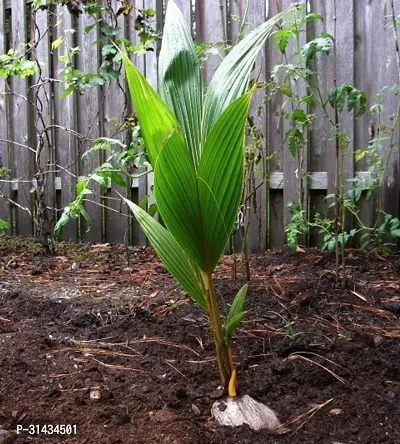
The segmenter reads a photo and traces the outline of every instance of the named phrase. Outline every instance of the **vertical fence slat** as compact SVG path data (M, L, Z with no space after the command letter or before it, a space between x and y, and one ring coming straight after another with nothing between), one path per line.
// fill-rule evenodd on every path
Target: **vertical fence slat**
M101 135L100 130L100 117L101 109L100 92L98 87L90 87L78 96L78 123L79 133L84 136L79 145L79 154L81 155L89 150L93 145L93 141ZM77 59L78 69L85 73L93 73L97 74L99 66L99 48L96 42L99 37L98 25L85 34L86 27L94 25L94 18L90 17L84 13L77 20L78 33L77 31L79 51ZM81 235L86 241L93 242L101 242L103 237L103 211L100 205L102 203L101 194L101 186L91 182L90 187L94 194L87 197L92 202L86 202L85 207L91 221L91 229L87 233L86 229L87 225L84 220L82 225L86 228L81 231ZM103 157L101 149L91 153L80 161L80 174L84 176L89 175L102 163Z
M328 171L328 154L330 131L329 124L325 118L318 118L313 123L313 128L309 134L309 172L324 172ZM323 99L326 100L328 88L326 75L329 62L333 60L333 53L327 54L317 54L314 67L316 74L314 78L315 83L320 90ZM307 40L309 41L321 35L322 33L327 32L326 25L326 2L322 2L318 0L311 0L311 11L315 12L321 15L323 20L312 21L308 24L307 31ZM309 207L309 217L312 221L317 213L323 217L327 217L327 205L325 200L326 190L317 190L310 192ZM318 230L314 229L310 235L310 245L322 245L322 236L318 234ZM324 112L321 106L317 102L312 106L310 106L310 112L318 116L323 116Z
M308 146L306 145L303 147L298 146L294 155L289 151L288 144L285 144L283 155L284 163L284 185L283 198L284 212L283 223L285 228L291 220L291 215L287 208L289 203L301 203L307 217L308 208L307 204L308 200L308 183L303 174L308 171ZM299 97L306 96L306 88L303 82L297 82L291 81L291 87ZM283 124L284 132L284 136L290 129L290 120L286 118ZM306 43L307 37L305 32L299 36L299 41L300 47ZM296 1L290 0L283 0L283 5L284 9L288 9ZM287 51L289 57L298 57L292 52L297 49L292 46ZM293 111L288 105L287 112ZM302 180L302 192L300 189L300 183ZM300 242L305 240L300 238ZM296 65L297 61L292 62ZM299 2L305 4L305 1ZM303 110L307 113L307 109Z
M356 56L354 78L355 86L365 93L368 99L370 107L372 98L377 91L374 91L371 82L371 76L365 74L370 72L370 68L375 61L372 60L372 48L375 44L371 36L371 27L375 25L376 17L374 15L373 7L370 3L364 4L357 2L355 4L355 52ZM355 119L355 139L356 149L366 148L371 138L375 137L377 129L375 124L371 118L371 114L368 112L361 116ZM374 208L377 203L375 197L367 200L363 197L361 198L360 213L361 220L368 226L372 226L374 222ZM363 159L362 161L355 163L355 171L365 171L368 167L368 159Z
M283 103L282 94L276 94L267 102L267 147L268 155L272 157L267 166L269 171L269 176L276 172L283 172L284 165L283 160L284 147L283 140L284 129L281 114L281 110ZM283 245L284 241L283 212L283 192L279 189L270 189L268 197L269 204L268 213L268 246L275 247ZM274 66L283 63L283 58L276 45L269 40L267 43L267 79L271 78L271 71ZM282 11L282 5L281 1L274 2L269 3L268 19Z
M197 0L196 5L196 40L199 42L206 42L211 43L226 42L227 38L226 7L226 0L215 0L211 1L203 0ZM211 54L204 63L204 76L206 87L209 83L221 61L222 54Z
M327 32L335 38L335 51L328 64L327 73L328 87L340 86L345 83L353 85L354 81L354 4L352 0L344 4L340 2L327 2L326 8ZM347 180L354 176L354 158L353 154L354 148L354 111L348 112L346 108L338 117L339 129L349 137L349 145L345 148L337 149L336 144L335 136L331 130L330 141L327 156L329 168L328 173L328 194L335 193L337 188L343 186L343 192L347 191L351 183ZM340 176L340 164L342 161L342 178L336 178L336 168L338 168ZM347 217L345 229L348 230L351 226L351 220ZM334 121L334 111L331 115Z
M254 165L254 180L250 187L247 182L247 194L254 193L256 195L247 202L247 206L251 208L250 213L249 229L247 239L247 244L249 251L256 252L264 251L266 247L266 177L263 178L266 153L265 143L266 137L266 118L265 91L257 89L254 93L251 106L249 113L250 117L250 123L256 127L260 132L261 140L248 140L248 143L256 144L261 142L261 153L255 145L248 154L247 157L248 162L253 162L252 158L259 159ZM234 44L240 31L241 23L244 19L246 24L242 31L247 33L266 20L266 8L265 2L250 2L247 17L244 17L246 10L246 0L234 0L231 4L231 39ZM252 77L257 78L261 82L265 81L265 74L266 70L265 59L266 55L265 51L261 51L256 61L252 75Z
M125 77L122 68L120 78L112 80L104 86L105 93L104 102L104 136L118 139L124 141L126 135L125 131L120 131L124 124L125 106L126 101L124 89L125 85ZM126 206L121 204L120 199L117 193L127 196L127 190L113 183L107 192L107 196L112 199L105 199L105 205L110 208L105 211L105 238L106 242L117 243L123 243L125 240L125 235L128 228L126 210ZM108 16L109 24L113 27L117 24L119 36L125 37L125 23L124 16L120 15L117 19L113 14ZM116 0L112 0L111 5L114 12L118 11L119 4ZM112 148L118 150L116 146Z
M8 123L9 119L7 115L7 107L6 96L2 94L6 91L6 82L4 78L0 76L0 140L0 163L0 167L5 169L10 168L9 157L9 148L7 142L4 141L8 139ZM5 199L0 197L0 219L1 219L9 223L11 222L10 205L5 198L10 198L10 185L6 182L0 182L0 195L4 195ZM5 25L5 5L4 0L0 0L0 53L6 53ZM4 172L3 176L0 171L0 179L6 181L8 178Z
M33 92L37 98L35 102L37 109L34 116L35 120L35 131L37 139L37 149L41 151L36 157L36 172L41 173L38 178L38 182L43 181L44 203L47 208L53 209L56 207L54 182L55 160L53 133L51 126L53 115L52 108L53 104L51 83L47 81L50 79L50 54L47 10L38 8L36 12L35 41L37 42L36 51L36 58L40 63L38 75L35 76L37 86ZM41 216L46 218L46 227L42 227L42 230L50 230L53 220L53 210L49 210L46 215L41 212ZM37 210L40 211L46 211L44 207Z
M134 201L139 202L148 194L147 181L147 174L139 178L137 188L130 187L128 197ZM135 245L147 245L147 239L135 218L134 218L130 212L130 222L132 225L132 240ZM136 30L134 28L134 24L132 18L129 18L126 22L126 32L128 40L135 45L139 45L140 43ZM145 74L145 57L142 55L133 55L131 58L133 62L141 72ZM140 9L144 8L143 0L136 0L136 8ZM132 110L132 105L130 99L128 101L128 113L134 114L134 110ZM125 82L125 91L129 96L129 90L127 85ZM145 171L141 170L137 173L142 173Z
M11 120L14 124L11 127L12 140L15 142L11 148L13 152L14 166L13 172L15 178L21 181L18 184L18 204L21 206L16 208L17 224L16 228L19 235L28 236L32 235L32 219L28 212L32 212L31 194L30 192L32 185L30 181L32 178L32 170L31 166L32 156L32 151L27 148L30 144L29 135L28 118L29 112L28 108L27 95L28 84L26 79L19 76L13 76L12 80L11 115ZM27 41L26 0L16 0L12 2L11 27L11 47L22 53L26 50L25 45Z
M377 44L373 49L373 60L378 62L381 71L381 75L375 77L377 82L376 89L378 91L385 86L390 86L396 83L399 85L400 81L400 30L394 28L393 17L399 19L400 9L400 1L396 0L391 1L387 0L382 2L381 6L383 19L378 29L381 34L377 40L383 45L383 49L377 52ZM391 153L389 143L385 148L385 157L388 158L387 168L381 193L383 194L383 209L389 214L394 215L399 214L400 204L400 147L399 149L400 135L399 124L397 124L397 128L394 135L394 144ZM399 105L399 94L391 93L385 95L385 108L383 114L384 121L390 125L394 123L390 116L395 116Z
M66 97L62 98L58 97L65 87L60 83L56 83L54 97L54 122L57 127L55 130L55 139L57 162L57 168L60 172L61 189L59 202L62 210L77 196L75 186L78 173L78 151L77 138L71 131L77 131L76 98L75 93L72 93ZM68 53L69 49L75 46L73 40L73 34L69 32L64 33L64 30L72 29L73 25L71 16L68 11L66 6L59 5L56 10L57 16L56 20L62 19L63 22L53 27L53 41L63 36L66 42L53 51L53 64L54 68L53 77L57 79L61 78L60 69L64 68L64 63L59 60L59 57L64 56ZM68 241L75 241L78 239L77 232L77 221L73 220L63 227L62 234L63 240Z

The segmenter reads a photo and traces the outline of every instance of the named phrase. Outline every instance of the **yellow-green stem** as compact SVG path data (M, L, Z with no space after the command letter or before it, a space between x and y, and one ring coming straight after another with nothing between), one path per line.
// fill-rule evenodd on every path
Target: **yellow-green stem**
M232 373L232 368L233 364L229 355L228 347L225 341L217 300L213 283L212 273L208 272L203 272L202 276L207 298L207 308L209 316L211 332L214 338L217 362L222 385L227 387L230 381Z

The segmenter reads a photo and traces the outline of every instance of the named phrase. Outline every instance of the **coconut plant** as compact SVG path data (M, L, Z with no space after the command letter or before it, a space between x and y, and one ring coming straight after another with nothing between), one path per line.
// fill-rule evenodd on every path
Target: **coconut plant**
M160 259L177 281L196 303L207 312L211 331L215 345L216 359L222 384L231 396L236 396L236 372L231 350L232 338L243 317L247 284L239 290L226 316L222 318L213 281L213 274L229 238L239 209L243 187L245 130L250 103L255 86L249 87L251 71L258 53L281 19L283 14L279 14L255 29L236 45L222 62L204 93L201 71L190 31L179 9L173 0L169 0L159 61L159 94L154 90L126 54L122 55L132 102L142 133L148 156L154 172L154 194L163 225L134 203L126 201Z

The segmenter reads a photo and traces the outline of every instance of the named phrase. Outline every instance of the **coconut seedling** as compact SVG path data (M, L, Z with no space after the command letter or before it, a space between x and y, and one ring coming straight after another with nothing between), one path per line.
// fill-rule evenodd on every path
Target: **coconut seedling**
M191 34L177 5L169 0L167 10L159 62L159 95L148 83L126 54L122 54L133 107L140 125L147 153L154 172L154 195L164 226L133 202L126 201L156 252L166 267L192 299L208 314L211 333L214 339L216 356L221 382L231 396L236 396L236 372L231 350L233 335L244 315L244 308L247 285L240 289L224 319L221 316L213 281L213 273L228 241L239 209L242 193L244 169L244 147L246 122L254 87L249 89L250 74L257 55L283 15L276 16L249 33L222 61L204 95L201 72Z

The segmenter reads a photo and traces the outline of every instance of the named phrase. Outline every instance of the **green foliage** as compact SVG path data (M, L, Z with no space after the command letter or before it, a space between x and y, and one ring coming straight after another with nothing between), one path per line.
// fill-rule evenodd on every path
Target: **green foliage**
M376 137L372 138L367 147L356 150L354 154L356 162L362 161L368 164L369 176L353 177L345 184L343 178L343 166L350 139L342 129L338 115L353 111L355 118L365 114L367 106L366 95L351 84L334 85L324 94L319 84L316 68L316 57L329 57L333 49L334 37L324 32L302 46L300 42L307 22L322 20L318 14L308 14L304 6L298 5L276 33L273 39L284 56L284 63L274 67L272 71L272 82L268 85L273 92L282 94L284 101L282 109L282 117L289 123L284 139L289 151L297 161L298 201L289 203L288 210L292 218L285 228L287 243L292 252L295 252L302 237L316 230L323 238L323 251L337 253L342 252L342 262L344 263L343 249L351 242L360 242L362 248L382 248L387 251L396 244L398 231L397 220L381 212L374 226L369 228L363 224L359 214L359 204L362 197L369 200L382 185L387 162L382 156L383 147L389 145L390 151L396 146L393 138L394 130L400 119L400 106L397 115L392 116L392 125L384 125L380 120L383 108L383 94L387 92L396 93L399 87L386 88L376 96L376 102L369 110L380 126ZM314 128L314 122L323 118L331 128L330 140L336 149L337 169L335 193L326 196L327 207L333 210L332 217L325 217L317 213L311 221L308 217L307 208L303 208L305 183L309 179L303 170L304 158L304 147L308 144L307 136ZM350 217L354 222L354 228L346 229L346 221ZM333 108L336 112L333 118L329 107Z
M93 194L91 187L92 184L99 184L103 192L112 183L124 188L128 187L131 179L138 177L135 171L148 165L146 158L141 152L143 144L139 127L135 127L135 131L132 134L132 142L128 147L118 139L106 138L100 138L95 141L93 147L81 156L83 161L93 153L100 150L105 152L108 156L105 162L98 167L94 169L90 175L79 178L76 187L76 199L64 208L63 212L55 227L55 233L59 236L63 227L72 220L83 217L86 222L86 229L88 232L91 228L91 221L89 216L85 209L85 199Z
M10 227L9 223L1 219L0 220L0 235L5 233Z
M96 1L84 2L83 13L88 14L93 17L93 24L87 26L84 31L86 35L93 33L97 29L99 34L96 38L96 43L101 50L102 62L97 72L84 72L76 68L75 57L80 51L80 47L68 47L66 40L62 35L53 42L51 46L53 51L61 46L65 46L65 54L58 57L62 65L60 71L65 87L60 96L65 97L75 91L82 95L85 90L104 85L108 82L119 77L121 68L121 56L118 50L118 45L124 45L127 52L137 54L144 54L148 51L153 51L155 43L160 39L160 35L154 28L152 20L156 12L151 9L139 9L138 14L135 20L135 29L137 30L140 43L139 45L132 45L130 41L119 36L119 29L109 24L106 19L107 10L99 5ZM121 14L128 15L132 8L118 10L117 15ZM76 32L73 30L66 30L65 33Z
M168 4L159 67L160 97L126 55L122 55L133 105L140 125L150 162L154 171L154 191L158 209L166 228L148 215L137 205L129 201L130 207L156 251L170 272L195 301L207 310L216 347L217 360L222 383L226 385L235 373L231 357L228 352L232 337L244 314L244 302L247 286L243 288L235 299L223 328L221 321L212 279L212 275L232 231L239 207L243 189L244 139L248 110L255 86L249 89L250 72L258 52L282 15L277 17L255 29L233 48L217 70L203 99L203 88L199 62L190 32L177 5L171 0ZM173 259L178 254L184 265Z
M239 291L235 297L230 309L226 317L224 325L225 340L227 344L231 345L233 335L240 324L245 314L244 307L248 288L248 284L245 284Z
M296 252L299 245L299 237L305 233L308 233L308 226L307 222L305 218L305 211L300 206L290 202L287 207L292 217L290 223L286 225L285 230L287 244L289 247L292 253Z
M36 62L29 60L25 59L24 55L19 55L17 51L13 49L10 49L7 54L0 54L0 77L8 78L12 76L20 76L23 78L31 76L37 72L38 66Z
M347 97L347 107L348 113L355 109L355 116L358 117L364 114L366 110L366 99L365 94L354 87L348 84L344 84L337 87L333 87L328 90L328 101L331 107L337 109L340 114L344 109Z

